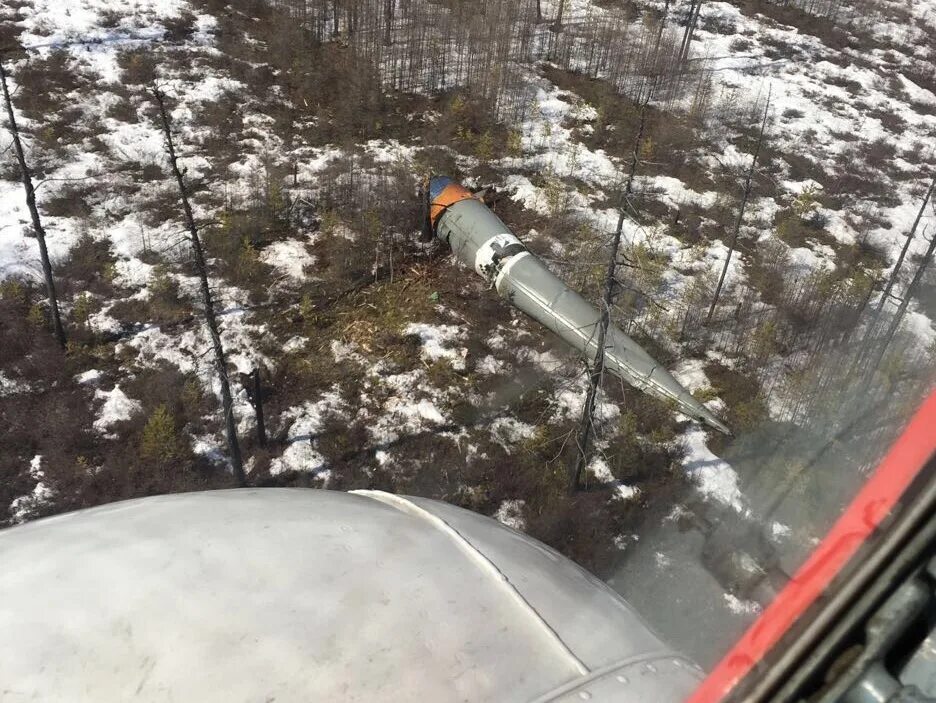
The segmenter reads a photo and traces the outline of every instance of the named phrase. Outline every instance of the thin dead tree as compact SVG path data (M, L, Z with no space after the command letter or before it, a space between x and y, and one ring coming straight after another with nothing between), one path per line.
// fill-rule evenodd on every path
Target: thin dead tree
M936 234L930 240L929 245L909 285L902 298L897 311L892 320L890 325L881 342L866 376L871 377L879 366L888 348L895 336L903 320L910 301L915 295L925 272L932 260L936 251Z
M263 405L263 396L264 394L261 379L261 374L259 365L252 371L252 390L248 394L254 406L256 416L257 434L258 441L261 447L265 447L267 443L267 438Z
M892 294L893 288L897 281L908 251L921 221L927 205L936 189L936 176L934 176L924 196L923 202L909 231L893 268L886 282L879 301L866 327L848 374L850 378L868 359L874 348L874 338L882 314Z
M703 0L690 0L690 8L687 17L687 23L685 27L679 51L678 58L680 64L684 63L688 58L694 33L697 25L700 10Z
M43 227L38 210L31 173L27 163L8 86L7 75L1 59L0 61L0 83L5 104L9 129L12 135L15 154L17 159L25 192L27 206L31 217L33 230L39 246L42 269L51 312L54 334L60 346L65 350L67 343L66 334L62 323L57 295Z
M652 56L652 60L650 68L651 77L648 83L647 89L650 95L654 94L662 78L660 68L661 46L666 27L669 14L669 9L671 0L665 0L664 6L657 29ZM644 88L643 84L638 92L637 102L643 103L642 94Z
M606 341L615 294L618 283L616 276L624 222L629 208L632 209L630 197L644 139L648 106L652 96L652 88L648 92L641 106L637 133L635 137L631 159L621 198L617 225L612 239L603 289L601 313L598 323L595 357L589 372L588 388L576 440L578 454L570 476L569 491L573 494L578 488L582 474L589 460L590 448L594 425L594 414L598 391L601 385L605 364Z
M884 308L899 274L911 242L920 223L926 207L936 188L936 176L934 176L926 192L922 203L916 217L910 230L893 269L887 281L875 313L875 322Z
M763 117L754 154L746 177L742 199L733 230L728 251L704 324L707 326L711 321L722 290L732 256L736 247L745 210L751 192L753 179L763 142L765 133L771 96L771 90L769 89L763 113Z
M186 224L190 236L196 270L199 279L206 322L211 336L216 368L221 386L222 405L227 441L234 477L237 485L242 487L246 485L246 481L233 413L233 405L226 360L214 308L214 304L209 284L206 265L199 235L188 195L188 191L183 174L179 167L172 131L171 120L166 107L164 94L158 87L153 86L151 93L157 105L167 153L171 170L178 187Z
M552 30L555 32L562 32L562 24L564 9L565 0L559 0L557 11L554 21L552 25Z

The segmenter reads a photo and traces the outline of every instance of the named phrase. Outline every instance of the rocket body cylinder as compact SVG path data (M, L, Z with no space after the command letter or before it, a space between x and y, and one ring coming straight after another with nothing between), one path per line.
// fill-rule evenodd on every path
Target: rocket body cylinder
M430 221L436 236L450 245L457 258L491 283L501 297L552 331L591 360L596 356L600 313L597 308L567 286L518 240L497 216L461 186L444 177L435 177L430 183ZM614 325L609 325L605 341L605 368L635 388L663 400L673 402L681 412L726 433L728 429L717 417L700 403L662 366L651 357L633 340Z

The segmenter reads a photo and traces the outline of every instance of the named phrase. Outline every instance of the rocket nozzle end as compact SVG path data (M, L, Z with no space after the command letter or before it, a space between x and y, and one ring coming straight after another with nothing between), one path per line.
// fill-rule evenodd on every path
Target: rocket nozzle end
M709 417L701 417L700 419L703 423L729 437L735 437L729 427L712 415Z

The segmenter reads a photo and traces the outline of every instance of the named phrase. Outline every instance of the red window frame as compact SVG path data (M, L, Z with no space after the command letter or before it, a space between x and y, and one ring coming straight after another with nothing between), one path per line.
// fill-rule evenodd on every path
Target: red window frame
M718 664L686 703L714 703L724 700L744 677L748 675L825 591L869 537L890 513L912 482L936 453L936 391L933 391L917 411L906 428L858 494L826 536L773 601Z

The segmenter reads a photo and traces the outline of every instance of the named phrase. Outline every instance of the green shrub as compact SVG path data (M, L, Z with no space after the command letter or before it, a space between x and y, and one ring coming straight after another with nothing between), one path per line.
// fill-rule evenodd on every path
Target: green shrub
M176 419L171 413L165 404L161 404L155 408L143 429L140 442L140 454L142 458L164 463L178 459L184 455L184 443L177 426Z

